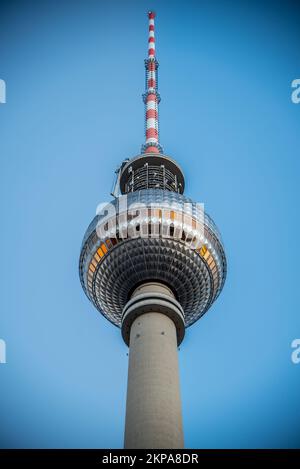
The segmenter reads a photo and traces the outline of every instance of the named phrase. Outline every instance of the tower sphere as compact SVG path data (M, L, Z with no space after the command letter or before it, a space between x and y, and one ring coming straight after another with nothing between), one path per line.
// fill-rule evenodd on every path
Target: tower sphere
M209 308L221 292L226 276L226 258L220 234L215 224L202 207L180 193L179 186L176 190L166 189L167 183L163 181L162 173L171 167L169 159L162 155L154 157L146 154L132 159L125 165L120 177L124 194L114 199L93 220L86 232L82 244L79 267L81 284L87 296L97 309L110 321L121 328L123 310L133 291L139 284L149 281L159 281L169 286L183 310L185 326L189 326L199 319ZM172 161L174 170L184 186L183 175ZM168 170L168 180L175 179L176 174ZM158 159L148 163L147 158ZM139 168L137 162L144 164ZM130 187L135 190L127 192ZM161 161L165 162L162 168Z

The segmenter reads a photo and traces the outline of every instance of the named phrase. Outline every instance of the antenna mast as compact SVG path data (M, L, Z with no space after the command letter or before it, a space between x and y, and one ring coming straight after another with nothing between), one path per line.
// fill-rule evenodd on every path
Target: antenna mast
M162 153L163 149L159 143L159 133L158 110L158 105L160 101L160 96L158 92L157 86L158 68L159 64L155 55L155 26L154 22L155 14L152 10L148 14L149 24L148 47L148 57L145 61L146 77L146 89L143 95L143 100L145 104L145 135L146 139L144 144L142 146L142 153Z

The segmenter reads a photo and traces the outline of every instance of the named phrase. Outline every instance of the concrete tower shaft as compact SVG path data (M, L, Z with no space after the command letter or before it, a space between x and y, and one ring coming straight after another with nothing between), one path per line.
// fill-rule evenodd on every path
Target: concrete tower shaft
M174 319L178 313L179 329L181 324L184 332L184 322L180 310L174 301L174 296L171 290L164 285L156 282L150 282L142 285L135 290L132 296L133 307L125 308L133 316L130 331L130 345L126 413L125 437L124 448L183 448L183 438L177 350L178 333ZM171 314L166 314L169 302Z

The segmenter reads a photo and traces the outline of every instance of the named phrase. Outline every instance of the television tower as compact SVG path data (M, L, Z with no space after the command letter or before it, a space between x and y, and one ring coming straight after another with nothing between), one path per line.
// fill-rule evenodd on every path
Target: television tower
M221 237L215 224L201 206L183 195L185 182L183 172L177 163L164 153L159 141L158 107L160 100L158 89L158 62L156 58L154 21L155 13L149 12L148 56L145 61L146 75L146 88L143 98L145 105L145 142L139 155L123 162L117 172L113 201L100 209L86 231L82 244L79 265L80 280L86 295L106 319L121 328L122 336L129 349L129 361L124 448L164 449L183 448L183 437L177 350L185 335L185 329L198 320L209 308L222 290L226 275L226 259Z

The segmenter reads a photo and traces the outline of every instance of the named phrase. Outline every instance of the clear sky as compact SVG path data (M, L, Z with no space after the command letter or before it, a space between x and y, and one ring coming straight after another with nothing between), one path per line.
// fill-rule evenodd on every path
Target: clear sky
M161 94L160 117L161 142L166 153L178 161L186 175L186 195L203 203L222 233L228 260L228 276L223 292L208 313L188 330L179 353L185 439L186 448L294 447L300 445L300 366L291 362L291 341L300 337L299 278L299 166L300 106L291 102L291 81L300 77L300 47L299 9L294 2L178 1L29 1L1 1L0 58L0 78L6 80L7 104L0 104L0 194L1 205L0 338L6 340L7 364L0 364L0 442L2 447L123 447L123 437L128 356L119 330L104 319L86 298L79 283L78 260L82 238L99 202L109 201L114 170L124 158L138 155L144 136L144 110L141 98L144 88L144 62L147 50L147 10L156 9L157 56L160 62L159 89Z

